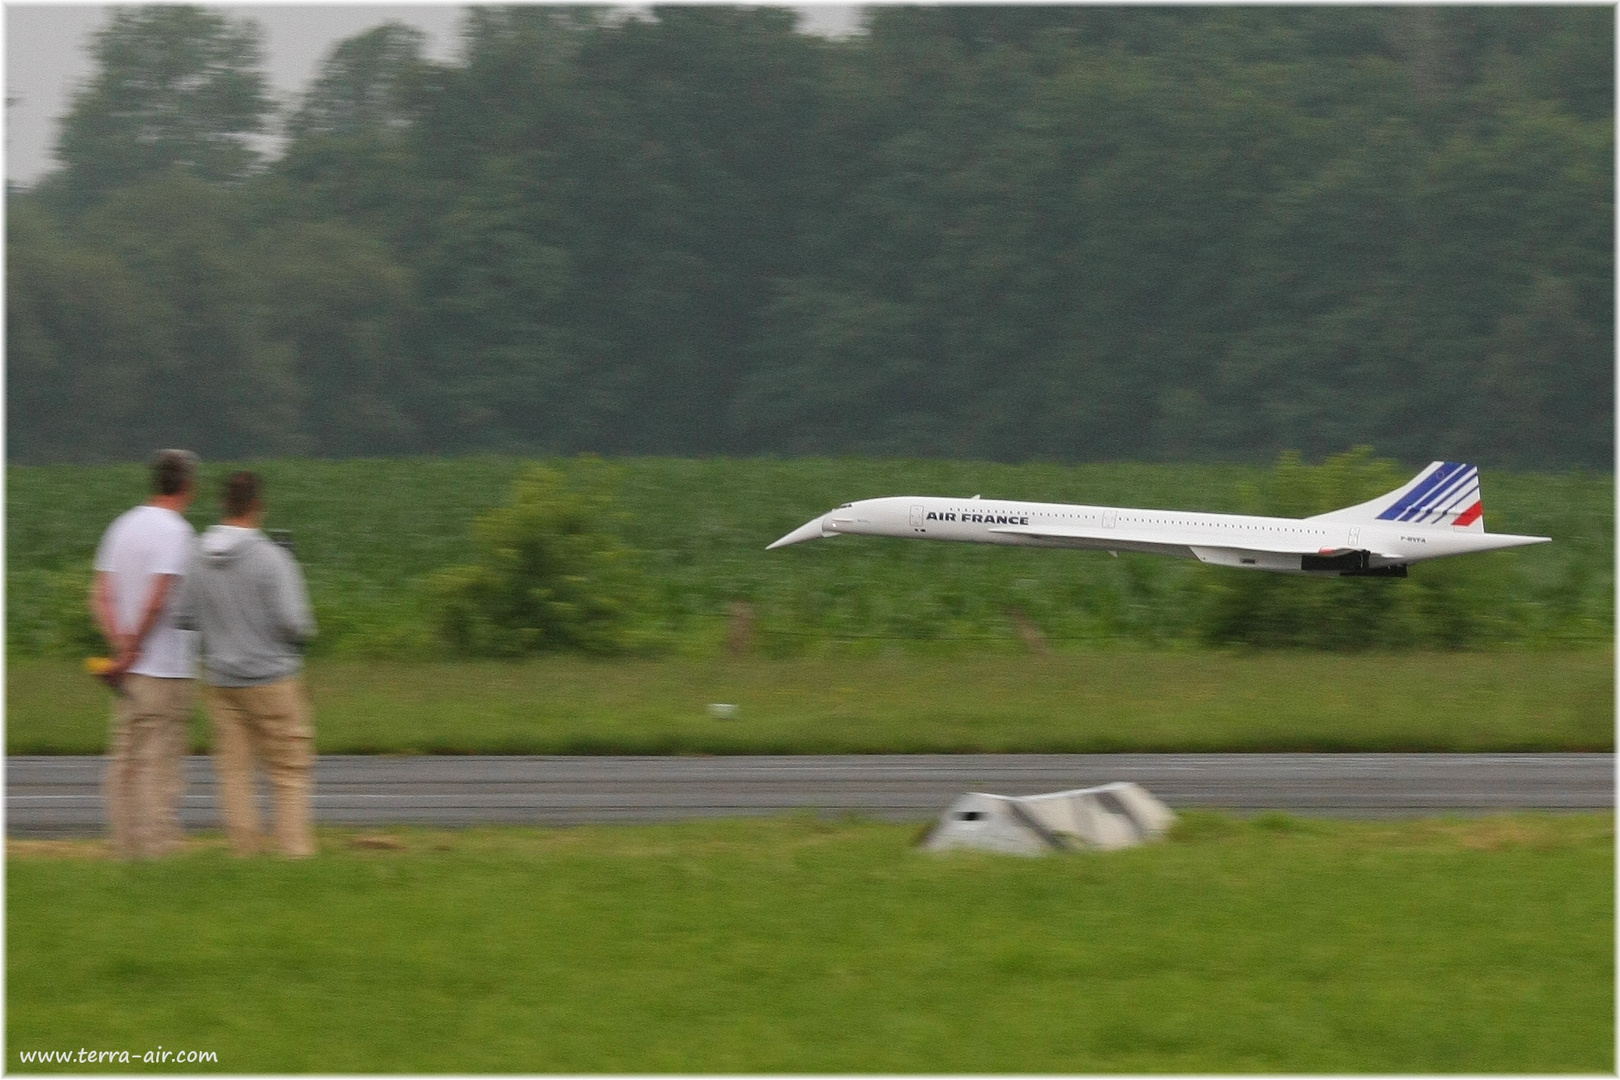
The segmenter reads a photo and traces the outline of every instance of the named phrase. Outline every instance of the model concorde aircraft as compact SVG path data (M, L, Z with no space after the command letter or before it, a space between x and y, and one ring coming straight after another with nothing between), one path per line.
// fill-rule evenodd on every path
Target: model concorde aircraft
M846 503L769 544L768 550L834 535L872 535L1044 547L1156 553L1195 558L1212 565L1321 576L1406 576L1408 564L1439 557L1544 543L1548 537L1485 533L1478 469L1468 464L1435 461L1403 487L1362 504L1302 519L995 500L898 495Z

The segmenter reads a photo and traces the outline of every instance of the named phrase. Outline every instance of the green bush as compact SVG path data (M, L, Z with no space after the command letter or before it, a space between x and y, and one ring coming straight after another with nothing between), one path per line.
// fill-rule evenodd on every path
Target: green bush
M1301 581L1289 576L1217 570L1206 577L1199 635L1205 643L1343 650L1423 647L1456 649L1510 636L1507 627L1490 625L1494 612L1498 621L1511 619L1501 572L1488 555L1472 557L1468 564L1438 563L1415 566L1409 579L1343 578ZM1305 465L1296 453L1284 454L1255 492L1258 513L1291 517L1306 517L1366 501L1400 486L1410 475L1394 462L1373 458L1369 448L1359 447L1315 466Z
M7 577L6 627L7 648L19 655L90 655L107 653L110 647L103 637L90 612L89 599L92 572L87 562L54 569L32 567L9 570Z
M633 623L646 598L638 553L623 542L615 530L605 466L596 465L571 488L564 474L542 465L529 469L514 483L510 503L482 515L473 526L479 561L443 571L434 578L434 590L442 602L441 626L450 643L463 654L489 656L513 656L553 650L576 650L604 655L628 651L638 642Z

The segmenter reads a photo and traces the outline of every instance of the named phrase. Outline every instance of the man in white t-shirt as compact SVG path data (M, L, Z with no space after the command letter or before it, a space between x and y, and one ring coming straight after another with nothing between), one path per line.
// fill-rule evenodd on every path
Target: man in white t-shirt
M122 515L109 526L96 552L91 607L100 629L113 648L113 665L104 675L116 688L105 793L114 849L121 857L157 857L175 850L181 841L178 807L184 792L183 764L188 745L189 720L194 698L196 658L195 634L173 626L173 601L195 555L196 533L183 514L195 493L197 457L186 450L163 450L152 461L153 497Z

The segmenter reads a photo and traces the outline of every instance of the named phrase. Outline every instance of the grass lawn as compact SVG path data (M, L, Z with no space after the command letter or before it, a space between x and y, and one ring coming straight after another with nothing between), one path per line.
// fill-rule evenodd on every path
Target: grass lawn
M1612 650L1370 654L1117 650L927 654L845 650L794 659L596 661L554 656L525 662L401 663L315 660L308 669L322 753L678 753L1243 751L1290 750L1428 751L1613 750L1614 671ZM12 659L6 677L7 753L100 753L107 733L108 694L71 660ZM716 719L706 706L720 702L738 705L736 719ZM197 748L207 745L207 725L197 722Z
M911 828L803 817L656 826L322 833L323 854L305 862L233 859L210 837L172 861L129 865L104 859L99 842L11 842L7 862L7 1049L12 1070L29 1050L135 1050L133 1064L61 1071L188 1071L140 1065L145 1049L212 1052L215 1072L1152 1072L1612 1072L1614 1068L1614 848L1612 815L1539 815L1369 823L1187 813L1169 842L1124 852L1033 858L915 853Z

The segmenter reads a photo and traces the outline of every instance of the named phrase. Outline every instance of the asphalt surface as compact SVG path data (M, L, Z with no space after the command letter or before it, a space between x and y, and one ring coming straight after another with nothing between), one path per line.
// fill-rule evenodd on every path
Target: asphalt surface
M670 820L804 811L902 821L929 821L964 791L1021 796L1127 780L1139 783L1171 806L1367 817L1538 809L1567 811L1612 809L1616 802L1613 754L1114 754L1110 755L924 755L668 757L426 757L324 756L316 768L315 815L319 824L459 826L512 823L561 824ZM16 837L94 835L104 830L100 788L103 758L62 756L6 758L6 833ZM188 829L218 828L212 769L204 756L187 761L188 789L181 815Z

